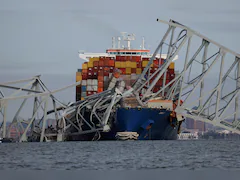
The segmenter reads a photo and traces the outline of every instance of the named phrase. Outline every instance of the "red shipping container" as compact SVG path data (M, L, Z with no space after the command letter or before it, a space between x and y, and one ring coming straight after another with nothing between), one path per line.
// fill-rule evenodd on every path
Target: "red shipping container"
M105 56L101 56L100 55L99 60L104 60L105 58Z
M104 71L102 70L98 70L98 76L104 76Z
M88 72L93 72L93 68L88 68Z
M164 84L167 84L171 81L168 79L166 79L166 83Z
M90 77L93 75L92 72L88 72L87 74L89 78Z
M98 67L99 63L99 61L94 61L93 64L94 67Z
M142 58L142 61L149 61L149 58Z
M98 73L98 69L93 69L93 73Z
M136 73L136 68L131 68L131 73L135 73L134 74Z
M142 68L142 63L140 62L135 63L137 64L137 68Z
M140 62L141 60L141 56L136 56L135 60L136 58L136 62Z
M167 72L166 77L166 79L170 79L170 74L171 73Z
M129 56L122 56L121 61L127 61L127 57Z
M173 80L175 78L175 74L170 74L170 80Z
M150 73L154 73L154 68L150 67Z
M81 93L81 86L76 86L76 93L82 94Z
M82 74L82 80L87 80L87 74Z
M109 66L109 59L105 58L104 61L104 67Z
M120 71L121 69L121 74L125 75L126 73L126 69L124 68L119 68Z
M103 60L99 60L99 66L102 67L104 66L104 60L102 59Z
M175 74L174 69L168 69L169 74Z
M112 73L114 71L114 67L110 67L110 73Z
M109 76L109 71L104 71L104 76Z
M158 87L159 86L162 86L163 84L163 80L159 79L157 82Z
M114 67L115 65L115 61L111 59L110 61L109 59L109 66Z
M116 56L116 61L121 61L121 57L123 56Z

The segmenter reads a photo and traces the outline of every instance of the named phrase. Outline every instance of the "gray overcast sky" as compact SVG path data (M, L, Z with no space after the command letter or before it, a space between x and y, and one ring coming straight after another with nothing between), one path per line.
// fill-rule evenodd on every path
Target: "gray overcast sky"
M54 89L75 82L75 73L77 69L81 67L81 61L78 57L78 50L85 50L91 52L104 52L107 48L111 46L111 37L119 35L120 32L125 31L131 33L135 33L138 39L135 43L136 46L140 46L141 36L145 36L146 43L153 52L166 30L167 26L156 22L157 17L166 20L173 19L182 23L194 29L212 39L226 46L235 51L239 52L240 46L240 38L239 34L240 28L240 0L200 0L196 1L192 0L123 0L119 1L109 0L44 0L40 1L28 0L0 0L0 82L27 77L38 74L42 74L42 78L51 89ZM68 95L63 97L67 100L73 100L75 95L74 89L68 90Z

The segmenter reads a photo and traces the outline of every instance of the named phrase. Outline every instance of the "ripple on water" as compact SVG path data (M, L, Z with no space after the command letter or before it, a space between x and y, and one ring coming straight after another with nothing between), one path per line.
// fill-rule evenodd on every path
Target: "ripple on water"
M169 170L174 169L186 169L193 170L210 168L229 169L240 170L240 158L239 153L240 145L240 141L216 141L211 141L128 141L84 142L43 143L33 143L1 144L0 147L0 166L4 169L31 169L35 170L56 169L65 169L70 170L74 169L81 170L106 170L110 169L117 170L131 170L154 169L165 169Z

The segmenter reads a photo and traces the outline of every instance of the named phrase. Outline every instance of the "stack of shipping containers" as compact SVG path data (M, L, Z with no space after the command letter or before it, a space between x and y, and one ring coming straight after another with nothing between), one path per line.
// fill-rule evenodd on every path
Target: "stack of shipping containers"
M113 76L120 79L125 81L126 86L130 86L136 81L137 77L141 74L143 70L147 65L150 59L151 58L144 58L140 56L123 56L109 57L105 57L99 56L101 57L97 57L89 58L89 62L82 63L82 69L78 69L78 71L76 74L76 82L81 81L81 85L76 87L76 101L82 100L87 96L101 92L107 89L111 78ZM166 75L166 84L175 78L174 65L173 61L168 68ZM165 62L162 58L161 60L156 58L151 66L150 70L150 74L154 73L158 68L160 66ZM153 89L153 92L157 92L162 87L163 83L163 75L159 80L156 85Z

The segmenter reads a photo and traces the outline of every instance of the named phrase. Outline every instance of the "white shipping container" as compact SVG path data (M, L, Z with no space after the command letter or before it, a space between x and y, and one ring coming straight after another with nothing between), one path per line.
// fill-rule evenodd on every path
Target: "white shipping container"
M92 85L95 86L99 85L98 84L98 80L97 79L93 79L92 81Z
M93 91L98 91L98 86L94 85L96 86L91 86L93 87Z
M87 91L93 91L93 86L87 86Z
M92 84L92 79L87 79L87 86L91 86Z
M85 86L87 85L87 80L82 80L82 85Z

